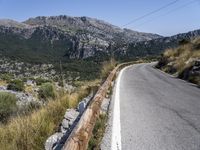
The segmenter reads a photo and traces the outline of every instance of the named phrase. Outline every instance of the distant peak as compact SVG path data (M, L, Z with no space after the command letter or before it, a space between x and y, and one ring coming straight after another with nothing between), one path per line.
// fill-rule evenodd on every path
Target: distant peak
M28 25L23 23L18 22L10 19L0 19L0 26L13 27L21 28L28 27Z

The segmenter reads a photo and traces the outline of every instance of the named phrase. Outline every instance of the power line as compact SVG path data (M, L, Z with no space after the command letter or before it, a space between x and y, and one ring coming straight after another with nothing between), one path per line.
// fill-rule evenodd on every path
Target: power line
M195 0L192 0L190 1L189 2L184 4L185 5L181 5L181 6L176 8L169 11L164 14L154 18L146 21L136 26L134 27L136 27L146 24L146 23L154 21L154 20L167 15L179 10L180 9L181 9L188 6L189 5L199 1Z
M124 27L135 22L140 20L148 16L160 11L163 9L164 9L178 2L180 0L177 0L173 1L159 8L148 13L133 20L121 26L122 27Z

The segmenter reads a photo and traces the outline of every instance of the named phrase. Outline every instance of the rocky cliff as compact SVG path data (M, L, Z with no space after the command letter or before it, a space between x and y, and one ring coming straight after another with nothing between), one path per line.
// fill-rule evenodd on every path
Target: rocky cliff
M170 37L163 37L156 34L138 32L127 29L122 29L118 27L101 20L87 17L71 17L63 15L61 16L41 17L31 18L21 23L11 20L0 20L0 56L4 56L16 59L22 59L23 61L40 62L57 62L60 60L83 59L92 59L97 61L101 61L109 58L113 56L120 59L131 59L136 57L160 54L165 48L176 46L181 39L190 39L200 35L200 30L193 31L188 33L180 34Z
M26 21L22 23L10 20L0 20L0 55L28 60L37 62L43 60L50 61L56 61L62 59L84 59L92 57L103 58L107 58L111 55L112 51L112 47L121 43L126 44L134 42L146 41L162 37L156 34L144 33L138 32L126 29L122 29L110 24L103 21L87 17L80 17L58 16L52 17L41 17L31 18Z

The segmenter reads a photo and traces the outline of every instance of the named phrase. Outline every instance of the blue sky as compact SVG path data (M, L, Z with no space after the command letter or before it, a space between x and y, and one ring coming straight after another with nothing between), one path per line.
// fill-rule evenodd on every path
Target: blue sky
M121 26L136 18L140 17L169 3L174 0L0 0L0 18L6 18L13 19L19 21L23 21L30 17L41 16L69 15L70 16L87 16L104 20L118 26ZM190 30L200 29L200 0L180 0L173 5L147 17L125 27L138 31L155 33L167 36L183 32L192 31Z

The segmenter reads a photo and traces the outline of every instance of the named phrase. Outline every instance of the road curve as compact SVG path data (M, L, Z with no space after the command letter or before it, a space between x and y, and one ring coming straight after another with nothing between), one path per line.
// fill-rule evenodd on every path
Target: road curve
M125 68L120 78L119 95L120 110L121 138L121 149L124 150L200 150L200 89L189 83L166 74L152 67L152 64L140 64Z

